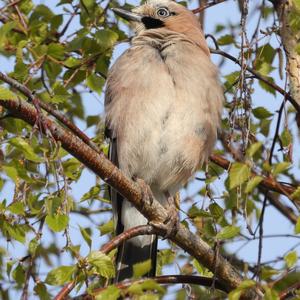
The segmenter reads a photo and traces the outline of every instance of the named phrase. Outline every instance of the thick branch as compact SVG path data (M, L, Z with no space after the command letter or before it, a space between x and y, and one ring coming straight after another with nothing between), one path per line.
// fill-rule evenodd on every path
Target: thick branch
M143 201L143 195L138 185L128 178L101 153L98 153L76 136L65 129L59 126L49 118L45 117L43 121L45 126L51 133L54 139L60 142L64 149L75 157L94 172L126 198L150 221L157 222L163 222L167 217L167 211L159 202L154 199L152 204L147 201ZM180 225L178 232L171 240L195 258L211 271L215 273L216 277L230 290L234 289L242 282L242 278L234 267L214 251L202 240L197 236L189 231L185 226ZM0 105L8 109L14 116L22 119L32 125L36 124L38 116L36 109L26 102L18 100L10 100L6 101L0 100ZM244 299L253 299L256 293L252 290L248 290Z

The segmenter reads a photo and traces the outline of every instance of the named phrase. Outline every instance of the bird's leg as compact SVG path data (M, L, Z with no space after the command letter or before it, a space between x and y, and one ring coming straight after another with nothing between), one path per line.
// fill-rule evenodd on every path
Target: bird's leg
M168 215L168 216L164 222L164 224L166 227L166 232L165 239L176 235L176 234L179 229L180 220L179 219L179 215L176 203L176 198L172 196L167 192L165 194L167 198L167 203L168 207L166 207Z
M136 177L137 176L133 176L133 180L138 184L141 190L142 194L142 199L143 203L148 202L152 205L154 197L152 192L149 186L150 185L147 185L145 181L141 179Z
M163 223L151 223L151 226L152 225L158 229L163 230L165 233L163 240L164 239L175 236L179 228L180 221L177 206L178 208L178 203L176 203L178 200L176 196L174 197L170 196L169 192L165 192L165 196L167 197L167 202L165 207L167 211L167 217L164 221Z

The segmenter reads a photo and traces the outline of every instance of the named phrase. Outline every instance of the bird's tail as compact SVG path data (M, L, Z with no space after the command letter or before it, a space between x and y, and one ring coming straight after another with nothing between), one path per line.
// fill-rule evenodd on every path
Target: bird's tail
M116 273L115 282L119 282L125 279L132 278L133 274L133 266L138 263L146 261L150 259L151 268L147 274L144 274L144 276L149 277L155 276L156 268L157 246L157 236L153 235L151 237L151 242L143 247L137 245L133 241L129 240L123 243L118 249L116 261L117 270Z
M114 280L114 283L133 277L133 265L150 259L151 267L147 274L143 275L148 277L155 276L156 268L157 246L157 235L152 235L150 236L139 236L126 241L119 247L118 246L116 261L116 276ZM121 233L126 229L140 225L147 224L148 221L141 215L139 211L135 208L121 195L111 188L109 190L112 203L115 226L115 230L117 235ZM111 140L109 155L111 161L118 167L117 143L117 139L111 137L111 133L108 132L108 136L110 136Z

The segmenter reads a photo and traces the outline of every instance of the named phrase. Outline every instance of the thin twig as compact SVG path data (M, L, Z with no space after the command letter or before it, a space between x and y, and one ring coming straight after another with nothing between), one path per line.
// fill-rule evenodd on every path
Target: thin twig
M263 224L265 212L267 201L268 198L267 195L268 192L265 193L263 204L261 214L259 220L258 229L259 227L259 239L258 252L257 265L257 269L256 274L253 275L256 276L257 276L257 278L260 282L261 276L260 277L261 267L262 250L263 246Z
M213 1L212 1L206 4L207 5L200 6L200 7L193 10L191 11L195 14L196 14L210 7L214 6L223 2L228 1L226 0L215 0Z
M11 1L11 3L14 7L16 11L19 18L21 24L25 31L26 33L28 30L27 25L21 12L16 2L17 1Z
M264 76L260 74L256 71L248 66L245 68L253 75L258 79L266 84L283 95L287 97L286 98L294 107L299 114L300 112L300 106L293 97L282 88L275 84L276 83L271 82ZM240 65L240 61L231 55L217 48L218 49L210 49L211 53L220 55L229 59L239 65Z

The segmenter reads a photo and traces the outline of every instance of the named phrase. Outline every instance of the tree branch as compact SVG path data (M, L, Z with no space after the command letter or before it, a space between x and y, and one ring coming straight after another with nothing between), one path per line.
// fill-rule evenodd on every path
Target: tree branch
M226 0L214 0L204 5L200 6L200 7L193 10L191 11L195 14L196 14L203 11L204 10L210 7L214 6L223 2L228 1Z
M211 287L214 283L216 288L225 292L229 291L217 281L212 278L200 276L184 275L167 275L165 276L159 276L134 280L130 280L123 282L117 283L116 286L119 289L125 289L135 284L140 284L148 280L153 280L160 284L191 284L198 285L206 287ZM99 295L99 294L107 289L107 287L103 288L99 288L92 291L93 296L86 294L73 298L73 300L93 300L95 295Z
M150 221L157 223L162 223L167 217L167 211L156 199L151 200L143 199L143 195L139 185L128 178L101 153L98 153L72 133L59 126L49 118L45 117L43 121L45 126L51 133L54 139L60 142L63 148L84 164L127 199ZM194 234L189 231L186 227L180 224L179 229L176 235L170 238L177 245L194 257L203 265L213 272L223 285L224 284L230 291L239 286L243 279L236 269L221 256L211 249L209 245ZM19 100L0 100L0 104L11 112L15 117L19 118L32 125L36 124L38 114L35 108L27 102ZM246 292L245 299L253 299L256 294L253 289ZM41 130L46 130L42 127Z
M285 96L288 101L292 104L298 113L300 113L300 105L293 96L285 91L285 90L274 83L270 82L267 78L248 66L245 66L246 70L256 77L258 79L274 89L284 96ZM241 66L241 65L240 61L231 55L221 50L217 47L217 49L210 49L210 53L217 54L229 59L237 64Z

